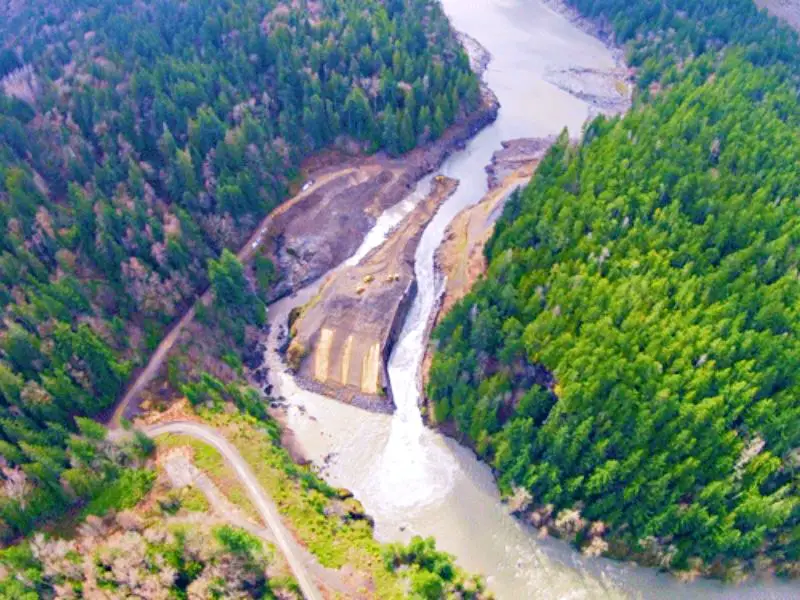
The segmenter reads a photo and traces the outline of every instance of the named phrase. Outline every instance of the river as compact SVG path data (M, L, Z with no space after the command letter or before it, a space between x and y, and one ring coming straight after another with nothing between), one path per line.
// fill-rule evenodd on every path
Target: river
M484 168L503 139L558 134L565 125L576 135L591 112L589 105L547 81L548 72L575 67L600 70L612 69L616 64L610 50L537 0L443 0L443 5L455 28L477 39L493 56L484 78L502 105L497 121L444 163L440 172L461 181L458 191L445 203L425 231L415 259L419 290L389 363L389 375L397 409L394 415L372 414L300 389L284 369L275 349L289 310L314 296L316 284L270 306L271 331L266 358L274 393L287 399L287 423L302 448L330 483L350 489L375 519L378 539L407 541L412 535L434 536L440 548L454 554L462 567L485 575L491 589L502 599L698 598L770 599L800 598L797 588L779 581L759 581L733 587L706 580L685 584L656 571L610 560L585 557L563 542L540 538L537 531L516 521L501 501L490 470L467 449L424 426L418 408L418 374L423 352L425 327L441 284L434 275L433 256L447 225L458 212L480 200L488 187ZM410 210L429 185L429 177L418 184L418 191L382 216L350 263L359 261Z

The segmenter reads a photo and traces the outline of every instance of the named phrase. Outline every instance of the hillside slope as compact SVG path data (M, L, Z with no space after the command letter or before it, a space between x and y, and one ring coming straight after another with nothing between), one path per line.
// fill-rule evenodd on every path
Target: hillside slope
M428 0L393 2L339 0L322 2L127 0L36 1L0 3L0 346L0 450L5 460L3 481L24 476L23 495L0 494L0 537L6 541L85 497L60 479L70 463L66 448L75 429L73 415L99 415L117 400L128 379L172 323L210 283L209 265L227 250L240 248L262 216L284 199L302 158L336 143L360 152L384 149L393 155L440 136L446 127L478 105L480 90L464 53L437 4ZM264 287L274 283L274 270L264 257L255 265ZM251 326L263 320L263 306L246 315ZM235 340L244 340L241 325Z
M639 99L632 113L619 120L596 119L577 148L562 140L542 163L527 190L506 209L487 248L489 274L443 321L434 334L439 346L431 368L428 392L433 420L455 432L492 463L514 509L534 523L575 541L591 553L606 552L677 570L738 578L743 571L762 570L796 576L800 571L800 411L798 282L800 118L795 79L797 36L782 25L761 42L756 35L778 23L739 2L642 2L630 11L614 0L574 3L613 23L620 38L635 35L629 51L641 58ZM691 43L714 51L695 57ZM749 23L748 31L731 29L731 23ZM668 33L656 29L663 23L675 25Z

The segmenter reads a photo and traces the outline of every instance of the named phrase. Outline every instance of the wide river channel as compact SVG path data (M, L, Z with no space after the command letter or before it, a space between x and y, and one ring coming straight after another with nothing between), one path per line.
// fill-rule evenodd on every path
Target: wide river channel
M604 45L537 0L441 0L455 28L477 39L493 56L484 78L502 105L497 121L444 163L440 172L462 182L426 229L417 253L416 268L419 290L390 361L389 373L397 411L392 415L373 414L300 389L273 350L290 308L314 296L315 284L270 307L271 334L266 357L275 394L287 398L289 425L303 450L332 484L350 489L375 519L377 536L382 540L407 540L413 535L434 536L440 548L454 554L462 567L486 576L490 587L500 599L702 598L769 599L800 598L798 587L779 581L757 581L734 587L707 580L686 584L652 570L604 559L586 558L562 541L540 538L537 531L516 521L501 501L491 473L469 450L423 426L418 407L418 375L425 342L425 328L441 283L434 275L433 256L447 225L460 210L479 201L488 187L484 168L502 140L558 134L565 126L576 136L591 112L588 104L547 82L546 73L567 68L612 69L615 64L612 54ZM357 262L369 249L381 243L389 229L407 213L429 185L428 178L419 183L417 192L383 215L356 255L347 262Z

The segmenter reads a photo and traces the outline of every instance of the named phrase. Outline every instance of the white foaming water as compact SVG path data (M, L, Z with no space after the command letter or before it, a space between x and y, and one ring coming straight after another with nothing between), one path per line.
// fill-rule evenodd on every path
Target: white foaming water
M345 266L354 266L361 262L367 254L382 244L390 233L413 209L425 196L430 186L430 176L419 181L412 192L405 198L392 207L383 212L378 218L374 226L367 234L359 247L353 255L342 264Z

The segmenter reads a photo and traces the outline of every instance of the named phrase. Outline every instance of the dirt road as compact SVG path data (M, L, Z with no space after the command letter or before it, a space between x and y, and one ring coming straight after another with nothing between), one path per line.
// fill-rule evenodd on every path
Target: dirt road
M323 600L323 596L315 585L304 564L303 557L295 546L292 536L282 523L278 510L271 498L263 489L247 463L235 447L213 429L207 426L192 422L174 422L146 427L142 430L150 437L156 437L165 434L177 434L190 436L200 440L214 447L234 470L239 480L246 489L251 501L270 530L280 551L284 556L306 599L311 600Z
M210 290L205 290L178 322L173 325L150 358L146 366L135 378L131 383L107 424L110 429L118 428L123 417L126 417L131 403L144 391L147 386L157 375L169 352L184 329L193 320L199 302L207 302L210 298ZM348 175L355 171L354 166L332 172L318 178L312 186L281 205L264 218L251 236L237 254L240 261L245 262L251 259L255 252L264 241L266 232L268 232L273 221L304 199L329 182L337 178Z

